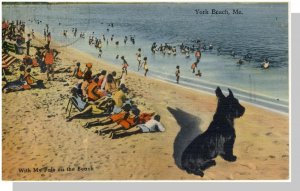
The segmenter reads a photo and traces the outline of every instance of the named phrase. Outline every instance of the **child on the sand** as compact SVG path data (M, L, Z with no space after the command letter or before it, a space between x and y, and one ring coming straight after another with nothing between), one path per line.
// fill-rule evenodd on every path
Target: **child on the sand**
M160 122L160 117L159 115L155 115L152 119L143 124L138 124L138 125L127 130L122 130L116 131L111 134L111 138L114 139L120 138L122 137L129 136L135 134L145 133L154 132L162 132L166 130Z

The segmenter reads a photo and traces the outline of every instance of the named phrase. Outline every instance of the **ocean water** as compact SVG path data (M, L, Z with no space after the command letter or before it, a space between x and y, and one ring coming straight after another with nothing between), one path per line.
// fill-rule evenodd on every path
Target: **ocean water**
M119 65L121 70L121 59L116 59L116 55L124 55L129 64L129 71L137 71L136 53L138 48L142 48L142 57L147 56L149 67L149 75L167 81L175 83L175 67L179 64L181 72L180 84L197 89L212 91L219 85L225 90L229 87L235 92L240 99L282 111L288 112L289 92L288 21L288 4L254 3L163 3L159 4L90 4L46 5L3 5L2 18L11 20L20 19L26 21L27 26L42 34L46 23L49 24L53 39L59 41L65 46L72 46L88 53L96 57L98 56L98 50L88 44L88 38L94 31L94 36L99 38L103 35L109 39L108 45L103 43L103 49L102 59L106 60L113 64ZM215 48L211 51L204 51L198 68L203 73L201 78L195 76L192 72L191 65L195 60L193 52L189 59L179 52L179 44L192 45L198 39L207 45L212 44ZM153 42L160 44L167 43L177 48L177 55L164 55L160 53L152 54L150 48ZM244 14L216 15L209 14L205 15L196 14L195 9L212 11L210 9L227 10L232 13L231 9L239 9ZM251 61L239 66L235 63L247 53L251 53L253 57ZM265 56L270 60L271 67L266 70L259 68ZM135 45L128 40L126 46L123 42L124 36L135 35ZM86 33L86 39L78 38L81 31ZM75 26L78 30L76 38L71 31ZM28 21L34 19L42 20L40 24ZM230 54L233 49L237 54L234 59ZM63 30L68 30L67 38L63 36ZM221 47L221 55L217 54L217 47ZM120 41L119 45L115 46L115 41ZM114 27L107 26L113 22ZM114 41L109 40L114 35ZM139 71L142 76L143 71Z

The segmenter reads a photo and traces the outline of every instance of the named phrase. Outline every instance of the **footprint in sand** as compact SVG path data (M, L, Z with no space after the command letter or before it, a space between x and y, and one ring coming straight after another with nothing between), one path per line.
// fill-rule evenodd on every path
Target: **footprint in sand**
M257 168L257 166L255 164L251 163L247 163L245 164L241 163L240 165L244 167L246 167L250 169L251 170L256 170Z
M273 155L269 155L269 158L273 159L277 158Z
M264 135L268 136L272 135L272 132L268 132Z

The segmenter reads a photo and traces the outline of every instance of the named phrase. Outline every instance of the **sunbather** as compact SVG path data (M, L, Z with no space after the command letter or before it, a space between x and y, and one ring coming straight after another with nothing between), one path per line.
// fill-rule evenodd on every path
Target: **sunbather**
M81 112L70 117L67 117L67 120L68 122L76 118L89 117L89 116L98 115L104 115L110 113L115 103L114 102L112 99L110 99L106 101L108 102L102 103L104 102L97 102L88 106Z
M121 120L129 116L129 113L132 107L130 104L127 104L122 107L122 109L123 111L117 114L114 114L102 120L97 119L96 121L86 123L83 127L88 128L90 128L94 126L99 126L108 125Z
M9 83L5 77L4 80L7 83L3 86L2 91L6 93L14 91L22 90L23 88L22 86L26 83L24 79L25 71L25 66L23 65L21 65L19 71L20 71L19 78L16 80L10 82Z
M128 117L116 122L117 123L116 125L112 127L108 127L101 130L98 133L103 135L108 133L123 130L127 130L139 124L143 124L150 120L154 113L144 113L140 114L140 110L136 108L132 109L132 115L129 115Z
M31 89L32 83L33 85L36 81L37 80L33 78L30 73L31 72L31 68L27 68L24 74L25 75L21 74L19 79L15 81L11 82L7 82L7 84L2 88L5 93L16 91L26 90ZM22 68L23 69L24 65Z
M127 130L120 130L112 132L110 136L113 139L121 138L126 136L130 136L130 135L143 133L156 132L162 132L166 130L160 122L160 117L159 115L155 115L152 119L143 124L140 124Z

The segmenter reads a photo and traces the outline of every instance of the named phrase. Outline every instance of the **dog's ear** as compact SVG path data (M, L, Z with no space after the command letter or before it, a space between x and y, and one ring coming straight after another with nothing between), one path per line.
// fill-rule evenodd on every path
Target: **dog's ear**
M228 88L229 93L228 97L233 98L234 96L231 90Z
M219 88L221 87L217 87L216 91L215 92L217 97L220 98L224 98L225 97L224 94L223 94L221 89Z

